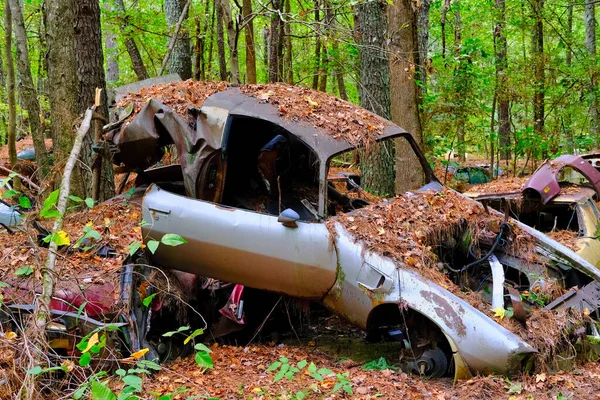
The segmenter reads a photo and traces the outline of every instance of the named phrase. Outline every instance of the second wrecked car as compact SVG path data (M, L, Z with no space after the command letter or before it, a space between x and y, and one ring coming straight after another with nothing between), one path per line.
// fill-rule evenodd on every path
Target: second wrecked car
M527 319L564 308L561 302L547 305L573 286L582 287L600 280L598 269L567 248L551 240L539 232L441 186L411 135L401 128L354 105L323 93L279 84L231 87L223 83L186 82L152 90L152 97L135 93L121 103L133 103L133 114L124 118L108 136L117 151L115 158L123 169L139 172L139 182L150 184L143 198L144 236L147 243L172 233L182 236L188 242L178 247L160 246L147 256L153 265L321 302L329 309L369 333L381 333L404 343L405 350L399 356L406 368L433 378L451 373L462 378L474 373L509 373L525 369L538 351L526 332ZM363 157L383 142L395 142L396 151L403 151L404 167L423 177L424 185L388 201L362 191L353 161L356 150ZM572 317L584 335L593 331L594 305L586 303L589 309ZM149 169L158 162L169 145L175 147L179 164ZM512 309L515 323L493 316Z

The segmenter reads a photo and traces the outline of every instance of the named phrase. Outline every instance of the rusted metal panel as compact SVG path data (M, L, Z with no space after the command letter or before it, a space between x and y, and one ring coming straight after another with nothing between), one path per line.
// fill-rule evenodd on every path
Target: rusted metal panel
M537 171L528 179L524 185L523 190L532 190L539 194L543 204L547 203L559 194L561 189L558 180L558 175L563 168L570 167L579 172L586 178L600 197L600 172L586 160L579 156L569 155L563 155L551 161L547 161L539 167Z
M551 310L569 308L573 308L582 311L586 308L590 313L600 308L600 283L596 281L593 281L579 289L573 288L563 295L545 307L546 309Z

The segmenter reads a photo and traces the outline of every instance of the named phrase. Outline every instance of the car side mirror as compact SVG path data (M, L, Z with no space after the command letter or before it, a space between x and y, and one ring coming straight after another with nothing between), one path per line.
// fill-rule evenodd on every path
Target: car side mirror
M296 223L300 218L299 214L295 211L291 209L287 208L289 209L286 209L280 214L278 218L278 222L282 223L285 227L293 228L297 228L297 223Z

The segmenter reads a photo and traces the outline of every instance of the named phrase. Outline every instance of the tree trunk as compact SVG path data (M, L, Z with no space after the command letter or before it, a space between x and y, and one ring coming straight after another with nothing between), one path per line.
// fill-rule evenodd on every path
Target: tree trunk
M319 78L319 86L318 90L325 92L327 91L327 82L328 72L329 60L327 44L325 43L322 50L321 55L322 58L319 73L320 77Z
M567 41L565 60L567 68L570 72L572 65L573 30L573 2L569 2L567 6L567 31L566 35ZM572 125L571 113L567 111L564 115L563 132L564 130L567 140L566 152L570 153L575 153L575 146Z
M416 12L417 36L418 45L417 46L418 51L415 54L415 61L418 68L418 75L417 77L420 82L418 94L420 104L427 90L427 71L430 63L428 55L429 39L429 17L431 0L422 0Z
M204 38L202 32L201 20L199 15L195 16L196 34L196 40L194 50L194 59L193 74L194 80L200 80L203 70Z
M106 32L105 45L107 52L107 59L106 78L108 82L113 83L119 81L119 69L117 48L117 44L115 35L111 32Z
M360 105L386 119L390 119L390 74L388 60L385 48L385 36L387 25L384 3L376 0L362 2L356 6L356 18L360 40L360 85L359 90ZM394 194L394 147L391 143L387 142L374 147L369 154L362 154L361 162L362 185L378 194L388 196Z
M270 35L269 52L269 82L276 82L280 80L279 72L280 70L280 44L281 39L280 30L281 19L278 13L273 13L271 17ZM283 0L272 0L273 9L282 11Z
M11 168L14 168L17 161L16 150L16 112L15 89L15 80L14 63L12 49L12 23L11 10L8 1L5 1L4 13L5 35L5 44L7 80L8 115L8 136L9 160L11 164Z
M183 24L177 35L171 55L168 61L167 69L169 73L177 73L184 80L190 79L192 75L191 48L189 35L188 31ZM172 32L175 28L188 0L165 0L165 15L167 24ZM188 16L184 15L184 24Z
M417 24L417 16L411 5L411 0L396 0L393 6L388 6L389 35L390 33L389 46L390 58L389 62L390 74L391 120L409 132L421 148L423 147L422 133L418 106L419 96L414 67L418 51ZM396 144L396 174L395 189L397 194L420 187L424 184L424 177L420 168L415 168L419 161L413 151L405 140L398 140Z
M220 78L223 82L227 80L227 69L226 65L225 44L224 33L223 29L224 19L222 7L217 4L213 4L216 9L217 37L218 58Z
M321 41L320 34L321 30L320 25L320 4L319 0L315 0L314 3L315 7L314 12L314 19L316 27L315 31L316 31L315 45L314 64L315 62L314 70L312 86L313 89L317 90L319 84L321 52Z
M243 15L246 25L244 31L245 31L246 61L246 65L247 83L252 84L256 84L257 80L256 69L256 54L254 40L254 28L251 14L252 14L252 0L243 0Z
M96 88L101 89L101 105L96 109L96 113L108 119L108 110L102 41L99 0L77 0L75 12L75 27L77 70L77 77L79 85L78 98L78 113L81 114L95 103ZM86 195L91 197L95 200L103 201L114 196L114 176L109 149L104 149L99 155L92 152L92 144L100 141L102 137L102 130L103 122L94 118L90 130L84 138L80 158L84 163L92 168L92 179L86 182ZM83 169L82 174L86 173Z
M288 21L284 22L284 32L285 54L284 59L285 81L290 84L293 84L293 64L292 60L293 58L292 47L291 28L291 24L289 20L291 13L291 0L287 0L285 6L285 13L288 17Z
M138 79L141 80L148 79L149 75L147 71L137 45L132 37L126 36L124 41L125 41L126 48L131 60L132 67ZM115 0L115 5L117 6L117 10L122 14L121 18L123 22L122 22L120 26L121 32L124 36L127 26L127 22L125 5L123 0Z
M585 3L585 8L584 15L586 30L586 37L585 42L590 61L590 88L591 94L590 117L590 131L591 137L595 139L595 145L597 148L600 144L600 126L599 122L600 116L600 103L598 99L598 69L596 55L596 32L595 9L595 1L587 0Z
M450 7L451 0L443 0L444 2L441 13L441 22L440 20L441 25L442 47L442 58L445 58L446 50L446 37L445 30L447 13Z
M43 126L40 117L40 106L35 85L32 78L25 26L21 7L18 0L5 0L10 6L14 28L17 51L17 65L21 82L19 87L24 108L27 110L29 117L28 119L35 150L35 156L38 167L40 182L48 177L49 168L47 150L45 146Z
M543 4L544 0L532 0L533 13L534 19L534 30L532 40L532 55L534 66L534 94L533 105L534 127L534 135L540 140L544 140L545 96L545 64L544 55L543 20L542 11L543 13ZM546 153L542 156L546 157Z
M239 73L238 46L238 33L235 22L232 18L231 6L229 0L219 0L219 5L222 9L222 15L227 31L227 39L229 51L229 63L231 78L231 82L235 84L240 84Z
M457 149L458 159L462 162L466 161L465 125L466 125L467 112L465 104L467 91L464 89L470 84L469 79L466 75L466 60L461 57L462 37L462 30L460 14L460 6L457 0L455 0L455 8L454 13L455 19L454 34L455 32L454 48L455 56L458 60L458 65L455 72L455 76L454 80L456 87L455 95L457 104L455 108L456 120L456 127Z
M339 93L339 97L344 100L348 100L348 97L345 85L344 78L344 72L342 68L339 60L334 60L334 69ZM337 39L336 41L335 38L332 44L332 47L334 54L339 54Z
M47 0L45 4L45 22L47 41L48 78L48 90L52 120L52 131L55 166L62 167L70 153L74 141L73 128L78 118L78 89L75 32L75 0ZM76 168L73 177L73 194L85 199L86 193L84 182L92 180L88 174L82 175L82 168ZM59 184L57 179L54 184Z
M208 51L208 59L206 65L206 69L207 69L205 73L206 77L212 78L212 68L213 52L215 31L216 13L216 8L213 3L211 15L211 20L209 32L208 36L210 39ZM208 5L208 0L206 4Z
M495 0L496 24L494 32L494 38L496 61L496 87L497 101L498 123L498 132L501 160L510 160L511 156L510 129L509 108L509 92L506 71L508 65L507 56L507 40L504 32L504 28L506 21L506 13L505 0Z

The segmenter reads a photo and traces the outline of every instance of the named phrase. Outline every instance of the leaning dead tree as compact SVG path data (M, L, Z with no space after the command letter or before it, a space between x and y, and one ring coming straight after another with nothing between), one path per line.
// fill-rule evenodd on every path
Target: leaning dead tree
M53 236L62 230L67 204L67 201L70 193L71 177L74 168L81 151L83 142L86 135L90 128L93 112L93 108L86 109L84 118L77 132L72 150L66 163L59 190L59 194L57 202L57 209L60 214L55 220L52 231ZM48 255L45 268L42 274L42 293L36 303L36 327L43 329L50 316L50 302L54 289L54 281L56 257L58 246L54 240L50 240ZM97 104L99 103L100 91L98 91L96 96Z

